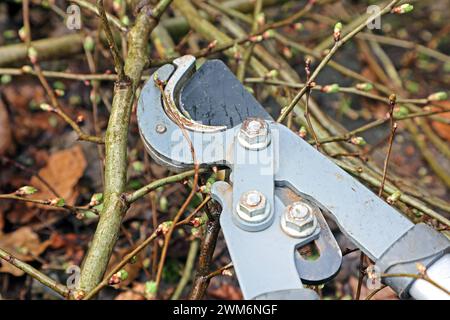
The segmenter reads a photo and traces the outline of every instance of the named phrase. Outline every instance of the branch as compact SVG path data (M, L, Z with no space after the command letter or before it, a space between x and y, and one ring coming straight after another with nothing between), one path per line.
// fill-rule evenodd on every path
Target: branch
M125 81L126 77L124 72L124 68L123 61L121 57L116 43L114 39L103 4L103 0L97 0L97 7L107 39L111 53L112 54L116 71L118 74L118 81L121 82Z
M242 60L238 65L238 67L236 75L239 81L243 82L245 75L246 68L250 60L255 45L254 43L250 43L246 49L245 49ZM262 1L260 0L256 0L255 5L253 16L252 27L251 32L253 33L257 32L258 28L258 20L259 16L262 12Z
M76 33L57 37L32 41L31 46L35 48L41 61L45 61L50 59L65 58L81 52L83 45L84 36L80 33ZM8 45L0 47L0 66L4 66L24 62L27 60L27 46L21 42L17 44Z
M65 298L70 298L70 290L65 286L56 282L56 281L44 274L39 271L30 265L21 261L15 257L11 254L1 249L0 250L0 257L7 262L18 268L47 287L53 290Z
M389 113L390 125L390 134L389 139L388 150L384 163L383 170L383 174L381 184L379 190L378 196L381 197L384 191L384 187L386 179L389 161L391 155L392 147L394 140L395 134L397 127L397 123L395 122L393 114L396 102L396 98L395 94L392 94L389 99L390 101L390 109Z
M92 74L70 73L66 72L54 71L42 70L42 74L47 78L55 78L71 80L85 81L89 81L93 80L98 81L117 81L118 77L117 74ZM31 69L26 66L19 68L0 68L0 75L10 75L14 76L29 75L37 75L35 71ZM142 80L146 80L150 77L146 76L142 76Z
M310 90L322 92L327 94L334 93L347 93L356 95L386 103L389 103L389 98L378 95L365 91L362 89L358 89L358 86L371 85L367 83L360 84L354 87L344 87L338 86L336 91L327 92L327 88L335 84L319 85L317 84ZM282 86L292 88L296 88L300 89L306 86L306 83L301 83L291 82L274 79L269 79L261 77L256 77L254 78L246 78L244 82L247 83L258 83L277 86ZM430 104L434 103L427 98L406 99L408 98L397 98L397 104L404 104L411 103L419 105L424 105ZM434 105L438 108L441 108L450 112L450 108L442 106ZM1 74L1 68L0 71Z
M367 296L365 299L365 300L369 300L373 297L379 292L383 290L383 289L387 287L386 285L383 285L379 288L374 290L368 295Z
M178 182L190 177L194 176L196 170L190 170L185 172L184 172L167 177L154 181L143 187L131 193L124 194L123 199L129 204L130 204L154 190L160 187L170 183ZM207 172L207 169L199 169L199 173L203 173Z
M207 275L207 278L210 279L211 279L216 276L223 275L224 273L224 271L226 271L234 267L232 262L231 262L226 265L214 271Z
M211 278L209 277L211 264L215 247L220 229L220 222L219 217L220 213L217 203L211 202L211 211L209 216L213 218L208 221L205 235L202 241L198 264L194 281L189 298L191 300L198 300L202 298L205 293Z
M178 300L187 284L191 278L192 272L195 265L195 261L197 256L198 249L200 244L198 239L194 239L191 243L188 254L186 259L186 263L180 280L175 290L175 291L171 297L171 300Z
M15 194L0 194L0 199L4 199L13 200L32 203L43 205L58 209L64 209L76 214L76 213L81 212L92 211L90 212L96 213L96 209L88 207L83 207L67 205L66 203L61 204L61 199L64 203L64 198L59 198L44 200L35 199L31 199L19 196Z

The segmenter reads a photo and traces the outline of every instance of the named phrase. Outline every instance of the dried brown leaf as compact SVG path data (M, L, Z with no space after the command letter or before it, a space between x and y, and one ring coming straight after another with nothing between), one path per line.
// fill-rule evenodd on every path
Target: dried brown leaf
M145 300L144 294L145 286L144 284L140 283L135 283L132 289L129 289L123 292L122 292L115 297L115 300Z
M17 258L23 261L32 261L47 249L47 247L52 243L49 241L41 242L38 235L29 227L22 227L13 232L1 235L0 236L0 247L13 255ZM2 261L2 265L0 269L0 272L7 272L17 276L23 275L23 272L10 264L6 262Z
M1 100L0 101L0 156L5 154L8 149L9 149L12 143L12 132L11 130L9 117L5 106Z
M450 143L450 125L441 122L435 121L432 122L432 127L441 138L446 140ZM443 101L437 104L444 106L442 107L450 108L450 102L448 101ZM440 113L440 117L450 119L450 112L446 112L441 114Z
M46 166L39 171L40 176L47 181L69 205L74 205L78 192L76 186L79 180L83 175L86 165L86 161L82 149L79 145L74 146L74 147L54 153L49 158ZM37 188L39 191L32 195L31 198L38 199L51 199L56 197L35 175L31 180L30 184Z

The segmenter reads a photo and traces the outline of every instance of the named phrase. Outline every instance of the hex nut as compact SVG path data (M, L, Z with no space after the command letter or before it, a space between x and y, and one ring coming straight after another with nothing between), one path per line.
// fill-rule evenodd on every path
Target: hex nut
M251 190L242 194L238 202L236 210L239 217L245 221L254 223L259 222L263 220L267 217L270 210L268 210L268 203L266 197L260 192L256 190Z
M319 208L311 204L303 201L299 201L287 206L281 220L281 226L284 232L291 236L296 237L305 237L311 235L317 228L317 219L315 213Z
M263 149L269 145L270 141L270 132L267 123L263 119L257 118L248 118L242 122L238 135L238 139L241 145L246 148L252 150L258 150Z

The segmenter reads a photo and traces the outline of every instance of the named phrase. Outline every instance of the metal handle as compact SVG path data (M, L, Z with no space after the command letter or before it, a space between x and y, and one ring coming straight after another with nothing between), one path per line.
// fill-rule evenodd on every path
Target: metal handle
M425 280L419 279L414 282L410 288L409 293L414 299L419 300L450 300L450 295L449 295L435 286ZM450 292L450 254L446 254L428 268L427 273L430 278L438 284Z

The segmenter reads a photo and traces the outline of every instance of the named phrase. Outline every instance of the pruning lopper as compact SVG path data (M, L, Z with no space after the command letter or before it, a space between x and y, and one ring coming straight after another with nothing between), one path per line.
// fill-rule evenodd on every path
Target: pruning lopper
M419 262L427 268L428 275L445 288L450 289L450 240L425 224L414 224L392 207L282 124L276 123L224 64L218 60L207 61L196 72L196 58L188 55L176 59L158 69L142 89L137 111L139 130L146 149L155 161L177 172L191 168L195 165L191 147L195 150L195 161L202 166L219 166L231 169L230 182L218 181L211 188L212 197L222 205L220 221L223 232L243 294L246 299L318 299L316 292L304 286L329 281L338 273L342 260L342 253L324 217L332 218L344 234L373 261L379 274L418 274L417 266ZM389 277L382 280L404 298L412 297L418 299L449 298L447 294L423 280L410 277ZM308 259L299 252L306 245L315 246L320 256L314 260ZM155 79L164 83L163 91L156 83Z

